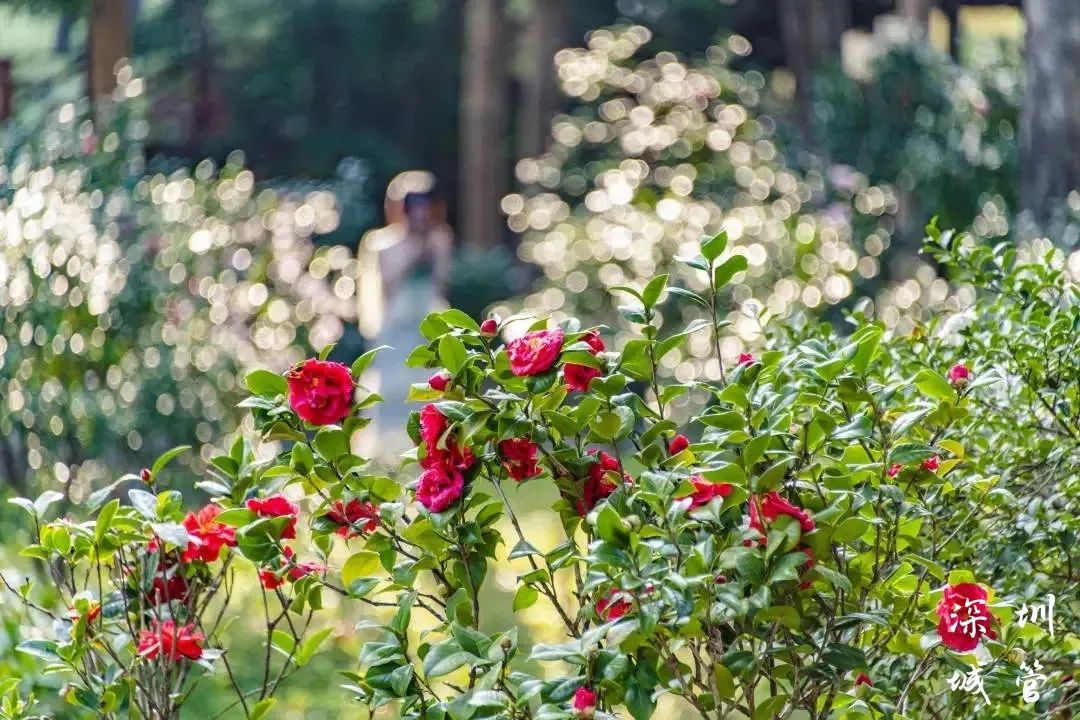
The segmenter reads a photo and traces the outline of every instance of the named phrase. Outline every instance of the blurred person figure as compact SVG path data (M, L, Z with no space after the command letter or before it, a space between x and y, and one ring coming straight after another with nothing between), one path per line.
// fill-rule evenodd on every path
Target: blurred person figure
M404 403L410 384L425 382L431 370L406 367L405 360L414 347L424 342L417 328L427 313L447 308L446 295L451 263L454 234L445 221L445 204L436 196L434 175L421 171L409 171L396 176L388 187L384 206L387 225L364 234L358 254L359 277L358 314L360 329L370 347L386 345L393 349L380 351L361 383L383 397L383 402L374 410L375 426L361 434L362 451L371 455L403 450L409 446L406 426L410 408Z

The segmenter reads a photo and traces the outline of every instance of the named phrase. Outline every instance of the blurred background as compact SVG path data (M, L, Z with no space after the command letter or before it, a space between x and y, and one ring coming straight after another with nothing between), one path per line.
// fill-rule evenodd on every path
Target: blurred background
M772 317L819 317L838 323L851 311L878 318L896 332L909 332L933 313L963 313L972 290L950 285L918 251L928 219L998 242L1045 236L1068 249L1072 271L1080 269L1080 2L1070 0L784 0L0 0L0 495L63 489L66 509L106 481L181 443L206 449L172 474L173 485L189 489L207 456L239 425L240 377L253 366L282 369L328 342L342 361L383 342L395 347L367 380L392 402L362 442L374 450L401 444L408 384L427 375L403 366L425 311L448 303L471 313L577 315L619 344L627 327L607 289L671 271L675 255L694 255L701 235L725 230L748 266L732 283L727 360L760 342L760 327ZM350 665L352 616L341 616L341 646L286 692L283 717L338 717L342 707L331 668ZM35 673L32 659L11 652L20 623L34 623L6 603L0 618L0 673L21 672L50 700L57 684ZM704 336L665 357L663 371L683 380L720 375ZM0 506L0 567L16 561L13 510ZM673 304L660 310L664 328L682 328L696 311ZM489 592L514 587L510 564L495 574ZM525 621L531 637L544 639L545 617ZM523 506L541 506L547 496L542 488L522 498ZM693 289L702 280L690 274L675 281Z

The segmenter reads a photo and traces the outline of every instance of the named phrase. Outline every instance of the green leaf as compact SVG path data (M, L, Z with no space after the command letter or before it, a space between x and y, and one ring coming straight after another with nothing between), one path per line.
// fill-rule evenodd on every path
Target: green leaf
M723 253L727 246L728 242L728 236L726 231L721 231L710 238L701 240L701 252L703 257L711 263L713 261Z
M129 492L129 497L136 510L145 518L152 521L158 519L157 508L157 497L151 493L140 489L131 489Z
M737 273L747 270L748 262L745 256L741 255L733 255L714 269L713 276L714 287L718 290L728 284Z
M16 646L16 650L21 653L33 656L48 661L54 661L58 659L57 651L58 647L57 643L49 640L34 639L22 641Z
M520 585L514 596L513 603L513 610L516 612L529 608L536 602L539 596L539 592L531 586L527 585Z
M249 716L250 720L262 720L267 717L277 701L277 698L270 697L262 700L255 704Z
M350 371L354 379L361 377L365 370L369 367L376 357L377 353L383 350L392 349L386 345L382 345L367 351L358 357L352 364Z
M640 296L646 309L650 309L654 307L666 287L669 278L668 274L661 274L651 279L642 291Z
M869 527L870 522L860 517L849 517L840 524L835 530L833 534L833 541L840 543L848 543L862 536Z
M337 460L349 452L349 446L348 437L342 429L332 426L322 428L315 436L313 442L316 449L323 458L332 462Z
M451 673L470 662L470 655L462 650L455 640L447 640L431 647L423 661L424 672L428 679L433 679Z
M724 665L718 662L713 665L713 686L716 693L721 699L730 699L734 698L735 692L734 678L730 670Z
M926 445L915 443L904 443L898 445L893 448L889 456L890 462L905 465L922 461L935 455L936 451L932 448Z
M44 517L49 507L53 504L60 501L64 498L63 494L54 490L48 490L39 495L36 499L33 504L34 509L38 517Z
M249 372L245 377L245 384L249 391L256 395L275 396L288 394L288 385L284 376L264 369L257 369Z
M294 658L297 665L301 667L307 664L325 641L329 638L333 630L332 626L321 629L305 639L301 644Z
M480 325L470 316L466 313L456 308L451 308L440 313L441 318L447 325L464 329L474 332L480 332Z
M151 471L152 476L156 478L160 471L170 462L191 449L191 445L183 445L170 449L157 458L153 464Z
M915 376L915 385L923 394L929 398L940 400L950 400L955 399L956 394L950 383L940 374L928 368L924 368Z
M834 643L826 648L822 657L827 664L842 670L854 670L866 668L868 663L862 650L846 644Z
M378 554L372 551L363 550L356 553L348 558L342 568L341 574L343 583L347 589L356 581L374 576L381 571L382 566Z
M438 352L440 361L446 369L455 375L459 372L466 363L468 354L463 342L456 336L447 334L441 337L438 346Z
M95 527L95 541L100 544L109 530L112 520L116 513L119 507L119 499L113 499L102 508L97 517Z
M676 295L688 299L698 304L707 309L709 308L709 302L696 293L687 289L679 287L668 287L668 293Z

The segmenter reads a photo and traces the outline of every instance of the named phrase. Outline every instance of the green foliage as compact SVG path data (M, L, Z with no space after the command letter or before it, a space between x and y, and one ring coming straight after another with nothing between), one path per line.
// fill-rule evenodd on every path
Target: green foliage
M451 379L411 423L419 480L389 478L350 448L377 396L361 391L340 424L310 424L295 413L322 389L297 369L288 378L256 370L245 379L257 438L238 438L199 484L223 511L215 521L233 529L237 541L221 558L185 558L177 567L199 592L219 593L234 573L254 571L281 583L265 592L267 642L278 654L268 677L300 670L332 635L309 626L331 597L372 608L344 691L368 708L415 720L567 720L588 716L594 696L596 717L666 718L680 709L704 719L818 717L845 720L978 714L983 700L951 684L955 674L980 671L996 718L1034 719L1077 700L1067 677L1080 660L1076 615L1076 501L1080 471L1080 294L1062 253L1046 245L989 247L932 226L927 249L955 278L982 293L961 319L948 317L903 336L853 315L853 332L843 337L830 327L771 326L768 350L724 368L718 382L666 381L656 372L663 355L701 335L711 348L724 342L725 237L703 238L701 254L681 261L704 278L705 291L672 285L676 273L652 277L642 288L616 287L633 338L611 351L575 319L503 347L457 309L427 316L412 362L447 370ZM58 624L55 636L22 642L21 651L69 678L65 699L114 717L151 702L162 667L132 657L136 624L151 617L136 587L159 567L156 553L200 553L190 537L206 538L206 523L183 520L180 493L157 490L150 472L124 505L97 493L91 520L52 519L59 493L15 501L32 520L34 541L23 553L74 572L70 599L81 618ZM227 641L198 601L167 607L171 616L206 628L208 652L195 664L179 661L186 683L202 673L229 673ZM988 593L984 630L964 649L948 628L946 594L976 584ZM563 534L542 543L512 500L517 485L555 487L550 514ZM498 621L482 588L501 562L515 573L514 622ZM672 301L694 303L704 314L667 339L658 334L659 309ZM1017 681L1035 659L1047 677L1036 703L1022 699ZM263 682L235 691L258 693L244 717L272 716L275 688ZM529 614L550 611L559 629L543 641L521 637ZM1022 606L1046 602L1056 595L1054 634L1045 621L1019 623ZM258 504L288 494L299 506L272 518ZM670 401L688 395L698 410L685 422L674 421ZM300 541L289 542L294 512L306 518ZM82 618L96 602L103 607L100 628ZM48 614L29 587L24 593L33 610ZM671 453L676 432L690 437L688 446ZM574 389L583 369L594 374L585 390ZM107 632L112 654L92 639ZM75 672L87 657L98 671Z

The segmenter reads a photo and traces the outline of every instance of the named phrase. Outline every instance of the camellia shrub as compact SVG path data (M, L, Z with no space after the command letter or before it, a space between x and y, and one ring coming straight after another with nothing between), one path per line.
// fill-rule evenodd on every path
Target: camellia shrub
M728 364L717 382L669 383L656 372L665 355L698 334L717 347L726 331L717 307L727 252L723 235L704 240L688 269L708 275L706 293L670 286L668 274L624 289L637 335L617 351L608 347L607 328L540 320L523 336L501 345L498 319L478 321L455 309L428 315L409 363L433 369L411 396L424 403L408 427L416 446L401 480L385 476L349 449L376 397L354 384L377 350L347 366L312 357L282 374L258 369L245 378L259 443L238 440L199 484L214 500L185 515L179 494L154 487L165 457L142 474L124 506L103 487L90 500L91 519L48 518L51 496L18 501L33 517L34 542L26 551L52 573L69 609L54 614L55 636L22 644L68 678L65 697L107 716L175 717L204 673L231 673L226 635L229 590L237 573L257 574L263 591L267 672L256 687L237 686L221 712L264 718L279 683L326 641L330 629L312 630L328 595L370 606L362 647L344 690L368 709L417 720L635 718L911 718L979 715L989 705L995 718L1068 717L1079 697L1070 676L1077 663L1075 525L1077 383L1075 357L1047 354L1076 345L1076 289L1060 266L1043 267L1012 251L971 248L963 238L938 234L930 247L962 275L990 289L984 311L1006 323L955 333L888 336L880 325L859 321L846 337L827 327L780 327L771 349ZM497 627L484 590L496 560L518 568L512 608L523 615L547 606L559 620L561 642L531 643L513 623ZM562 541L540 546L518 514L518 487L536 483L554 486ZM654 314L667 293L709 309L710 316L660 340ZM670 404L684 394L701 395L704 409L681 426L669 418ZM18 718L17 682L7 681L3 708ZM35 589L10 587L33 604Z

